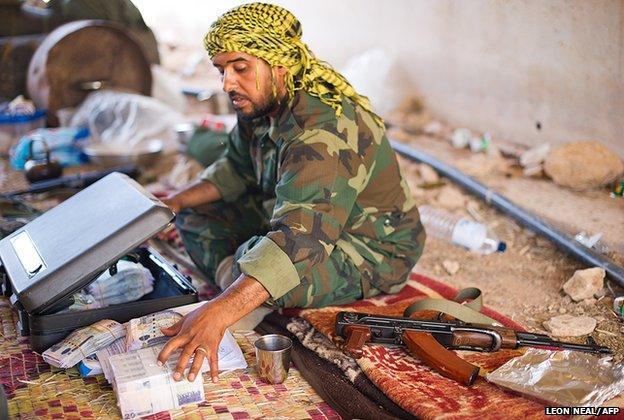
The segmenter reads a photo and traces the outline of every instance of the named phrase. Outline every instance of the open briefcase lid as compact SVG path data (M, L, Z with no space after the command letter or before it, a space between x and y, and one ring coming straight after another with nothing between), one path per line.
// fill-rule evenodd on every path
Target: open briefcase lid
M128 176L118 173L112 173L66 200L0 241L0 260L11 284L11 288L15 297L28 312L34 314L45 312L57 303L90 283L99 274L128 252L164 228L174 218L174 213L139 184Z

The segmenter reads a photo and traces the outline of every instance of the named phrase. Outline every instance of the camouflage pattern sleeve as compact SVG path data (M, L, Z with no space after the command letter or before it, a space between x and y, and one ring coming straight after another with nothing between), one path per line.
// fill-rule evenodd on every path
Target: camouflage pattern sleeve
M281 150L278 174L278 182L275 188L276 202L270 223L272 228L258 244L239 260L241 271L254 277L264 285L275 300L299 284L301 278L311 278L310 272L314 265L324 263L332 252L350 214L358 194L367 178L367 172L360 156L345 142L329 131L314 129L305 131Z
M228 137L227 149L225 155L220 158L207 167L200 175L200 179L213 183L222 195L222 199L227 202L232 202L239 198L255 180L249 150L249 143L248 138L253 135L250 125L244 123L239 120L238 124L233 128Z

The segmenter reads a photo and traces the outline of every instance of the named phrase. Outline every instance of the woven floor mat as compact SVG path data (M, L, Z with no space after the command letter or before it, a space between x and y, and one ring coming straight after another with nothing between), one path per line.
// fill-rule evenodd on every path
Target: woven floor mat
M94 418L117 419L121 417L112 388L101 375L89 378L81 378L76 369L61 370L50 366L37 354L30 349L26 338L20 336L16 329L17 317L5 298L0 298L0 318L2 328L0 342L0 380L7 395L10 418L67 419ZM267 417L326 419L338 419L338 414L326 404L293 366L286 381L279 385L272 385L259 379L256 373L253 342L258 336L255 332L235 331L234 335L242 349L249 366L247 369L222 373L218 384L212 384L207 373L204 377L206 401L197 405L190 405L178 410L159 413L147 418L156 419L248 419Z

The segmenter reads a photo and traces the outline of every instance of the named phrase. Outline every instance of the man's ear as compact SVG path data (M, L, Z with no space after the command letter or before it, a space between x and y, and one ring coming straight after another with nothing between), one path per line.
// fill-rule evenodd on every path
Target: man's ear
M277 66L275 70L276 75L283 78L285 74L286 74L288 70L287 71L286 67L281 66Z
M283 84L284 82L285 76L288 71L286 67L280 66L275 66L273 70L274 75L278 84Z

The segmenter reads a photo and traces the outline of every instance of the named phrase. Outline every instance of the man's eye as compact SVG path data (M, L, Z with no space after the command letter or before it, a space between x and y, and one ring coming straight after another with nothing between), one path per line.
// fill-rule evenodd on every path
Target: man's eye
M239 73L245 72L247 70L247 66L241 66L239 67L234 67L234 70Z

